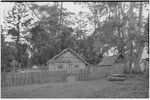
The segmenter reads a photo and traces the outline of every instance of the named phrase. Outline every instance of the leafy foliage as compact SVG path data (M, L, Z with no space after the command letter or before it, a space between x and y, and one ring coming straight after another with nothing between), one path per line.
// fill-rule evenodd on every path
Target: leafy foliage
M61 3L56 2L51 5L48 3L44 5L39 5L35 3L30 3L29 8L30 6L30 11L26 8L26 4L22 3L14 3L16 4L11 10L8 14L9 16L5 18L6 24L8 30L7 35L11 35L14 41L10 43L7 43L4 36L2 34L2 49L3 55L1 56L5 59L1 62L3 66L7 66L13 57L22 63L22 68L36 64L40 64L40 65L44 64L55 55L62 51L63 49L70 48L74 50L82 56L89 62L92 64L98 64L101 60L105 54L109 53L110 49L114 48L114 50L125 55L128 61L131 57L129 50L132 54L133 58L140 57L138 54L140 52L140 48L146 43L148 43L149 30L148 26L149 20L145 25L143 20L143 16L140 15L142 10L142 4L137 2L136 3L112 2L82 2L76 3L87 7L91 13L82 11L76 14L69 12L61 5L63 5L62 1ZM37 15L39 20L33 23L32 22L35 18L29 16L31 13L28 12L33 12ZM93 27L94 32L89 31L89 27ZM135 10L139 11L139 16L133 11ZM140 20L142 22L139 24ZM91 26L88 26L89 23Z
M10 64L10 63L13 59L18 60L16 61L22 63L22 67L26 67L27 65L28 59L28 55L26 49L27 51L28 45L26 43L22 43L21 41L22 39L26 40L26 38L22 36L22 34L21 30L22 30L27 27L28 27L30 23L31 25L31 20L32 22L33 18L28 18L29 13L28 13L29 11L27 9L25 4L23 3L14 3L14 5L10 11L8 12L8 16L5 17L5 23L6 27L9 27L3 30L7 31L6 30L9 32L6 34L12 36L13 44L15 45L9 45L12 44L11 42L6 44L7 43L4 43L4 47L3 50L4 54L6 53L4 52L8 52L8 54L7 55L2 55L4 56L4 62L6 63L2 64L5 66ZM6 60L9 59L11 60L9 60L5 62L5 60ZM11 56L12 56L11 59L8 57Z

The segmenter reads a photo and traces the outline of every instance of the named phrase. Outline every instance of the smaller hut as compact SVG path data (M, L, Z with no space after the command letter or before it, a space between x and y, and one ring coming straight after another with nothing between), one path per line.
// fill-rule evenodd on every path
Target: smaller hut
M123 62L124 56L122 54L119 54L115 55L103 58L102 63L101 61L98 65L102 67L107 66L111 66L116 63L120 63Z
M123 65L124 57L122 54L118 54L116 55L115 55L107 57L104 58L101 63L97 64L101 67L109 67L110 69L110 74L122 74L123 73L124 63Z

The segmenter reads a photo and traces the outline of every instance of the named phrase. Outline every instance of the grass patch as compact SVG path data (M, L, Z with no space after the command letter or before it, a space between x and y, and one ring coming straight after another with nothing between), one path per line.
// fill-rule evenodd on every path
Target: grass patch
M34 98L148 98L149 82L148 78L144 78L143 76L133 76L135 77L130 77L128 78L124 81L107 81L107 79L103 79L94 81L90 81L74 82L57 83L53 83L33 85L29 85L12 87L8 87L2 88L2 94L1 92L2 98L31 98L29 97Z

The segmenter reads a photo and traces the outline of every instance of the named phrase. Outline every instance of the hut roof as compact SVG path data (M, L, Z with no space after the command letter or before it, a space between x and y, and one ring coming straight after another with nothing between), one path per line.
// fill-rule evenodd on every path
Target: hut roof
M103 58L102 62L101 62L97 65L110 65L114 64L116 60L120 55L121 54L116 54L118 55L115 55Z
M64 62L62 61L56 61L56 58L60 57L62 55L68 51L72 53L73 54L83 62L86 64L89 64L84 58L71 49L67 48L68 49L65 49L61 52L48 61L48 63L60 62ZM69 64L69 61L68 62Z

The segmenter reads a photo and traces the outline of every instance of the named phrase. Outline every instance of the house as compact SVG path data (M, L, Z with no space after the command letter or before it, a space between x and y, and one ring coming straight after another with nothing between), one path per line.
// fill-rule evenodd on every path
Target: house
M84 60L84 58L79 55L74 51L72 49L68 49L68 48L62 51L62 52L55 56L47 62L47 65L50 71L63 70L67 70L68 72L72 71L71 72L76 70L77 69L85 69L88 64L88 62Z
M118 54L116 55L115 55L103 58L102 62L101 62L97 65L102 66L111 66L116 63L119 63L123 61L124 57L122 54Z
M109 67L110 69L110 74L123 74L124 70L124 64L122 63L124 60L124 56L122 54L119 54L115 55L107 57L104 58L101 63L98 64L100 68L101 67Z

